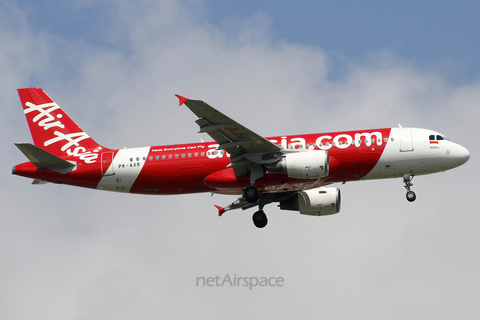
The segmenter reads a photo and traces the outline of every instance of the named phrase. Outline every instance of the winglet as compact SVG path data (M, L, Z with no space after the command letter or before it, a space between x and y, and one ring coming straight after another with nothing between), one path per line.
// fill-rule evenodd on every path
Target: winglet
M184 97L176 94L175 95L178 99L179 97L179 106L180 106L190 99Z
M223 207L215 205L215 206L218 210L218 213L219 217L222 216L225 211Z

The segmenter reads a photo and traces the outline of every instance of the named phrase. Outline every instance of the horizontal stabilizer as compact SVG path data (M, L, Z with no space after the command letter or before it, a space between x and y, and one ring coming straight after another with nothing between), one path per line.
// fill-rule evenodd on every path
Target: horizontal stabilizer
M35 166L39 168L43 168L52 170L67 169L73 169L76 165L55 155L40 148L32 144L28 143L14 143L20 150Z

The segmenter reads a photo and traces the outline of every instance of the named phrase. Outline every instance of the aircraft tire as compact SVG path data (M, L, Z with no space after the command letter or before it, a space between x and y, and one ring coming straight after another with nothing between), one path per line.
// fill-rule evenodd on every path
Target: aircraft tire
M262 228L266 226L268 222L267 216L266 215L263 210L259 210L253 214L252 219L254 223L254 225L258 228Z
M416 200L416 195L413 191L409 191L406 193L406 197L409 202L412 202Z
M248 203L254 203L258 201L259 197L259 193L256 187L252 186L250 186L246 188L244 192L244 197Z

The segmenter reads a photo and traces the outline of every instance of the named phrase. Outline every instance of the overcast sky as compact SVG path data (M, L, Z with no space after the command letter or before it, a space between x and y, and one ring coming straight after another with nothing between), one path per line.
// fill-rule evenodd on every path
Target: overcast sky
M477 1L402 1L402 5L387 1L283 1L173 1L0 1L0 43L1 145L4 157L1 173L0 252L0 319L206 319L287 318L319 319L478 319L480 294L480 219L476 202L479 171L476 148L480 131L480 45L478 41L480 6ZM204 100L254 131L265 136L402 126L434 129L471 150L471 159L464 166L444 173L416 177L413 182L418 201L408 204L401 179L359 182L342 185L342 212L329 217L311 217L266 206L269 224L264 230L253 227L251 216L255 210L231 211L219 218L213 205L229 205L236 197L205 194L155 197L112 193L50 184L32 187L31 180L11 175L11 167L27 160L13 143L32 141L15 89L34 86L43 88L91 137L108 148L134 147L209 140L208 136L198 134L194 116L173 94ZM283 287L197 287L197 277L283 277Z

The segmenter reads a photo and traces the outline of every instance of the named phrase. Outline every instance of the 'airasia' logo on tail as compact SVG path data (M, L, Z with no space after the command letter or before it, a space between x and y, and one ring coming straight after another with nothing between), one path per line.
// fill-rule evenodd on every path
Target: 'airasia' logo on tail
M82 131L74 133L68 133L68 134L58 131L53 131L55 137L45 141L43 146L47 146L59 142L64 141L64 145L61 147L61 151L66 152L67 155L77 157L81 160L85 161L85 163L95 163L99 153L93 153L80 145L79 142L90 137L89 135ZM37 125L45 130L57 127L63 129L66 127L60 120L63 116L61 113L57 114L55 119L51 112L61 108L54 102L47 103L39 105L36 105L30 102L26 102L25 106L29 108L24 109L24 113L27 114L36 111L39 113L32 119L33 122L39 124ZM97 152L100 150L95 150L92 152Z

